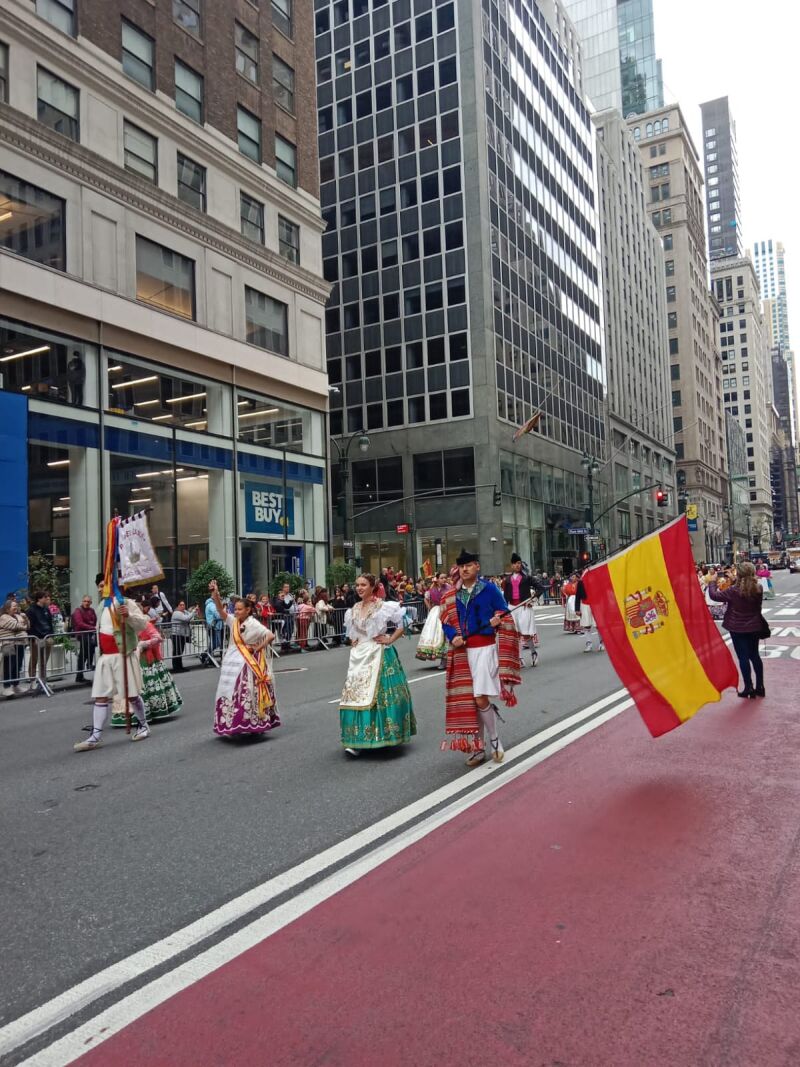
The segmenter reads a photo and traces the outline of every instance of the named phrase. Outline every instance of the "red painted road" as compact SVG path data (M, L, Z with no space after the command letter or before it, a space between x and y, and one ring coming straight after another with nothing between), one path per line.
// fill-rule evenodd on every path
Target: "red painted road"
M81 1066L165 1067L427 1065L518 1065L524 1067L774 1067L800 1064L800 714L797 663L773 660L767 667L768 698L743 702L730 693L687 725L653 741L632 709L542 764L272 937L137 1021L78 1061Z

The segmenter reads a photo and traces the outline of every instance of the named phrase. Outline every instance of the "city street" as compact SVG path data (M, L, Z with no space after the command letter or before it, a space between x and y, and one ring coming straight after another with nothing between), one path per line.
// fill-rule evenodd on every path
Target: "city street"
M743 1051L770 1011L781 1014L780 1042L759 1063L792 1063L788 1042L800 1037L785 999L797 979L797 922L781 910L796 886L796 698L800 651L800 578L778 571L775 598L764 606L776 634L768 644L767 701L744 708L732 693L669 737L652 742L602 654L583 655L583 638L562 634L560 608L540 608L541 665L526 670L518 707L507 712L505 764L467 772L461 756L438 750L443 734L443 676L412 657L416 641L400 643L415 701L420 733L408 749L347 760L338 744L336 698L345 670L346 650L287 657L275 664L283 726L264 741L224 742L210 732L215 672L200 668L179 679L186 703L181 717L155 728L150 742L133 746L117 731L99 752L76 755L70 749L89 717L88 690L5 702L0 717L3 900L14 902L1 961L0 1063L15 1064L45 1048L35 1063L68 1063L103 1036L122 1030L87 1063L406 1063L451 1062L642 1064L647 1038L663 1042L659 1063L753 1063ZM745 1004L745 991L768 951L775 955L771 1003ZM695 1007L709 1034L722 1025L719 1049L703 1053L688 1018ZM583 948L567 962L563 945L573 925L582 930ZM531 1054L562 1011L561 1037ZM687 1029L683 1051L667 1049L679 1018ZM137 1025L121 1028L177 992L178 998ZM411 1023L426 1004L438 1015L418 1031ZM262 1059L254 1051L271 1040L273 1051ZM376 1034L376 1018L387 1019L387 1034ZM675 968L693 981L678 989Z

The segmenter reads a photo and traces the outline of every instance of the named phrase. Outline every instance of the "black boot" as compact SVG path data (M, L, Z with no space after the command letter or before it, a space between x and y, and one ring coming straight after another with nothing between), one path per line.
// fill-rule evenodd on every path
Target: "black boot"
M754 691L748 685L741 691L737 691L737 696L741 698L750 698L755 696Z
M753 694L752 695L756 697L765 697L765 688L763 684L756 686Z

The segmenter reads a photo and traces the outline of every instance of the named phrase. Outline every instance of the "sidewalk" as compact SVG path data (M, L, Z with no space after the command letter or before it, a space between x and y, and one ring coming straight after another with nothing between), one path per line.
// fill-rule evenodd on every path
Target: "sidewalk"
M543 1067L772 1067L800 1062L800 816L800 718L797 662L773 661L767 664L768 698L760 701L738 700L732 692L677 730L653 742L633 708L538 766L262 943L151 1012L77 1061L84 1067L123 1063L126 1067L240 1065L355 1067L359 1065L513 1065Z

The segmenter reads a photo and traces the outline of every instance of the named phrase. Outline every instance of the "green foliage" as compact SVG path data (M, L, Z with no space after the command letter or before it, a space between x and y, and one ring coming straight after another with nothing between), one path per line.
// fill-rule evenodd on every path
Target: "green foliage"
M207 560L198 567L191 575L187 583L186 598L188 606L199 604L202 608L209 596L208 585L211 579L216 579L221 597L225 598L234 592L234 584L232 576L227 572L221 564L213 560Z
M28 595L30 599L36 591L42 591L50 595L54 602L64 611L68 607L70 596L70 587L69 582L70 570L56 565L51 558L39 552L35 552L28 558Z
M305 587L304 579L298 575L283 571L275 575L270 587L272 597L278 594L284 584L289 583L292 594Z
M326 580L328 588L332 591L338 586L346 584L353 585L357 576L356 566L339 561L330 563L326 572Z

